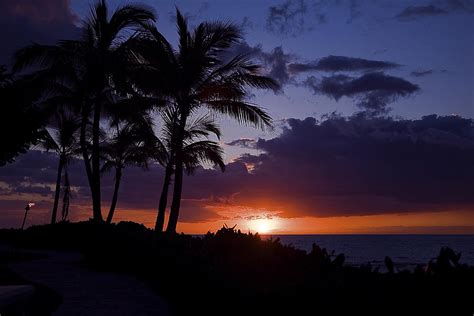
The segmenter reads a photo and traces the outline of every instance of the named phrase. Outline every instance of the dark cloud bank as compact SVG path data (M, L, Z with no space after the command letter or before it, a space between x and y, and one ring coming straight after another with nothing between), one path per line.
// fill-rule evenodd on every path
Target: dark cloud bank
M279 136L268 140L260 139L255 142L247 139L234 141L233 145L248 146L263 151L258 155L245 154L228 165L225 174L215 170L200 169L194 177L187 177L185 182L182 220L188 222L202 221L225 218L218 210L262 209L271 212L280 212L279 216L286 217L314 216L319 217L441 211L474 211L474 129L474 120L453 116L426 116L418 120L397 120L386 117L373 118L360 113L348 118L330 116L320 122L313 118L287 120L287 125ZM56 161L53 156L34 151L20 157L17 162L0 169L0 182L9 184L8 188L2 186L0 208L5 211L15 208L21 210L25 202L25 197L17 194L22 191L39 194L42 201L38 206L48 210L51 206L52 192L47 192L45 184L51 185L55 179ZM153 210L157 207L162 175L160 167L153 167L147 172L137 169L126 170L118 206L119 210ZM79 161L71 167L71 182L76 188L73 203L73 212L82 212L89 207L88 191L82 169L82 165ZM104 179L104 199L108 202L112 189L111 177Z

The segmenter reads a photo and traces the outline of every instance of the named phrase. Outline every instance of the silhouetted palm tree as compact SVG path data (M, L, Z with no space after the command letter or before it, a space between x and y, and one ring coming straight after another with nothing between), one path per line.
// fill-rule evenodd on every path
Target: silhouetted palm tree
M219 139L221 134L219 128L210 116L202 116L188 123L186 127L183 148L183 163L186 170L190 175L198 166L207 163L219 166L223 172L226 168L223 160L223 150L217 142L206 140L200 140L202 137L206 138L213 134ZM165 214L167 204L168 192L175 166L175 161L174 148L176 135L179 130L177 110L169 109L162 113L163 122L161 146L161 151L158 156L159 163L165 167L165 173L163 186L159 204L158 213L155 228L155 232L161 232L164 226Z
M113 99L118 87L123 88L127 79L126 72L130 68L126 65L134 60L128 31L141 29L145 24L155 20L155 15L149 8L137 5L126 5L118 8L110 15L106 0L99 0L91 10L90 16L83 22L82 31L82 37L78 40L61 41L57 46L32 45L17 52L14 70L20 70L33 64L42 68L39 72L49 70L49 75L60 75L57 81L68 80L69 76L79 78L84 92L81 107L81 144L83 156L92 196L94 219L102 221L101 204L100 167L100 121L104 114L104 109ZM92 145L90 149L85 138L87 126L92 121ZM73 72L74 76L64 75ZM64 69L72 69L72 71L64 71Z
M109 212L106 221L107 223L111 223L113 218L117 202L121 178L123 169L127 166L133 165L147 168L149 159L156 154L157 138L155 137L150 117L142 116L140 122L115 122L111 128L112 130L115 129L115 133L109 137L102 149L103 159L106 161L102 167L102 171L106 171L111 169L115 169L115 181L114 190Z
M271 117L258 106L248 101L249 92L247 88L277 89L279 85L275 81L260 74L260 67L252 63L250 57L245 55L238 55L228 61L224 61L224 53L228 52L232 45L238 43L241 39L241 33L238 27L229 23L216 22L199 24L193 31L189 31L186 19L177 9L177 23L179 39L179 50L174 50L171 44L154 27L149 27L148 33L143 36L139 52L145 63L141 69L134 74L134 80L145 94L160 93L170 96L172 105L178 110L178 128L173 144L175 175L174 192L170 215L170 221L166 231L175 232L179 214L182 186L184 159L184 147L185 131L188 119L201 107L233 118L240 122L262 127L271 125Z
M70 186L68 172L68 166L72 158L79 153L80 147L78 136L80 125L80 120L60 110L55 116L53 132L48 131L47 135L40 145L48 151L53 151L58 155L59 159L54 200L51 218L51 224L56 223L57 212L61 187L61 178L64 182L63 187L63 200L62 219L65 220L68 214L70 195Z

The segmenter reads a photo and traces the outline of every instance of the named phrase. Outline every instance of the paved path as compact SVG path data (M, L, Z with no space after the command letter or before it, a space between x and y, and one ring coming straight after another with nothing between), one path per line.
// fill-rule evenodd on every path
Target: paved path
M14 263L9 266L24 278L46 285L62 295L63 302L54 315L82 316L133 315L169 315L167 304L164 300L153 292L142 282L131 276L100 272L89 270L83 263L81 253L47 252L48 258Z

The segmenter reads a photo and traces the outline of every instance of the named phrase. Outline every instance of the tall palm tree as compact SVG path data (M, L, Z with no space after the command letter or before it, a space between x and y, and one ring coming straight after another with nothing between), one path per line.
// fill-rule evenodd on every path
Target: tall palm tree
M34 44L17 52L14 68L17 72L29 66L34 65L41 68L40 72L48 70L54 74L59 73L59 81L68 80L68 76L64 76L64 69L71 69L80 80L84 89L81 107L81 148L92 197L94 219L102 221L101 204L100 165L100 123L104 113L104 109L114 97L119 87L123 89L126 78L127 65L134 60L134 56L129 35L130 31L141 30L145 24L155 21L155 14L147 7L136 5L125 5L117 9L110 15L106 0L99 0L91 10L90 16L83 22L82 31L82 37L78 40L71 40L61 41L58 45L49 46ZM86 131L90 121L92 126L92 147L86 143Z
M78 138L78 134L80 126L80 122L78 119L63 111L59 111L55 116L54 125L54 131L47 131L47 135L41 143L42 147L48 151L53 151L58 155L59 159L53 207L51 217L51 225L56 222L61 186L61 178L64 182L63 185L64 189L62 215L62 219L65 220L68 214L70 197L70 186L68 172L68 167L73 157L80 151L80 146Z
M224 53L228 53L231 46L238 43L242 38L240 29L233 24L217 22L199 24L194 30L190 31L186 20L177 9L177 24L179 39L179 46L177 50L153 27L148 27L148 31L143 37L138 51L145 64L141 69L133 74L136 83L145 94L160 92L169 96L173 105L178 111L178 127L173 144L175 181L170 216L170 222L167 228L168 232L175 232L179 214L182 186L184 159L184 147L185 131L188 119L199 109L204 107L214 112L220 113L235 119L241 123L247 123L261 128L271 125L271 117L257 105L248 101L249 88L278 89L277 83L270 78L261 75L261 68L253 63L248 55L237 55L228 61L224 60Z
M205 163L208 163L219 166L222 171L226 170L223 158L223 150L217 142L201 139L206 138L213 134L219 139L221 134L219 128L214 122L210 116L201 116L189 123L185 130L185 135L183 147L183 164L189 175L199 166ZM160 198L158 212L155 227L155 232L160 232L164 229L165 213L167 205L168 192L175 166L174 146L176 134L178 130L178 119L177 110L169 109L162 113L163 122L161 148L158 158L159 163L165 167L165 173L162 191Z
M149 161L156 153L157 140L152 127L151 120L147 117L142 117L141 122L115 122L112 127L115 131L114 135L110 136L103 147L103 158L105 162L102 167L103 172L111 169L115 169L115 182L113 195L109 211L106 222L111 223L113 218L117 202L119 189L123 170L126 166L132 166L130 165L140 166L146 169Z

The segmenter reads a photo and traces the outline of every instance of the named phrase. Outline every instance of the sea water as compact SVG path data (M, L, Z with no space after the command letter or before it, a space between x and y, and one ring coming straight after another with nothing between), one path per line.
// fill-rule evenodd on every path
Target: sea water
M302 250L311 251L313 243L332 252L336 255L340 253L344 254L346 259L345 262L352 265L359 265L369 263L375 267L384 265L384 257L388 255L399 269L408 268L412 268L419 264L423 265L436 258L439 252L442 247L450 247L457 253L461 253L460 263L474 265L474 235L272 235L265 238L280 238L281 243L291 245Z

